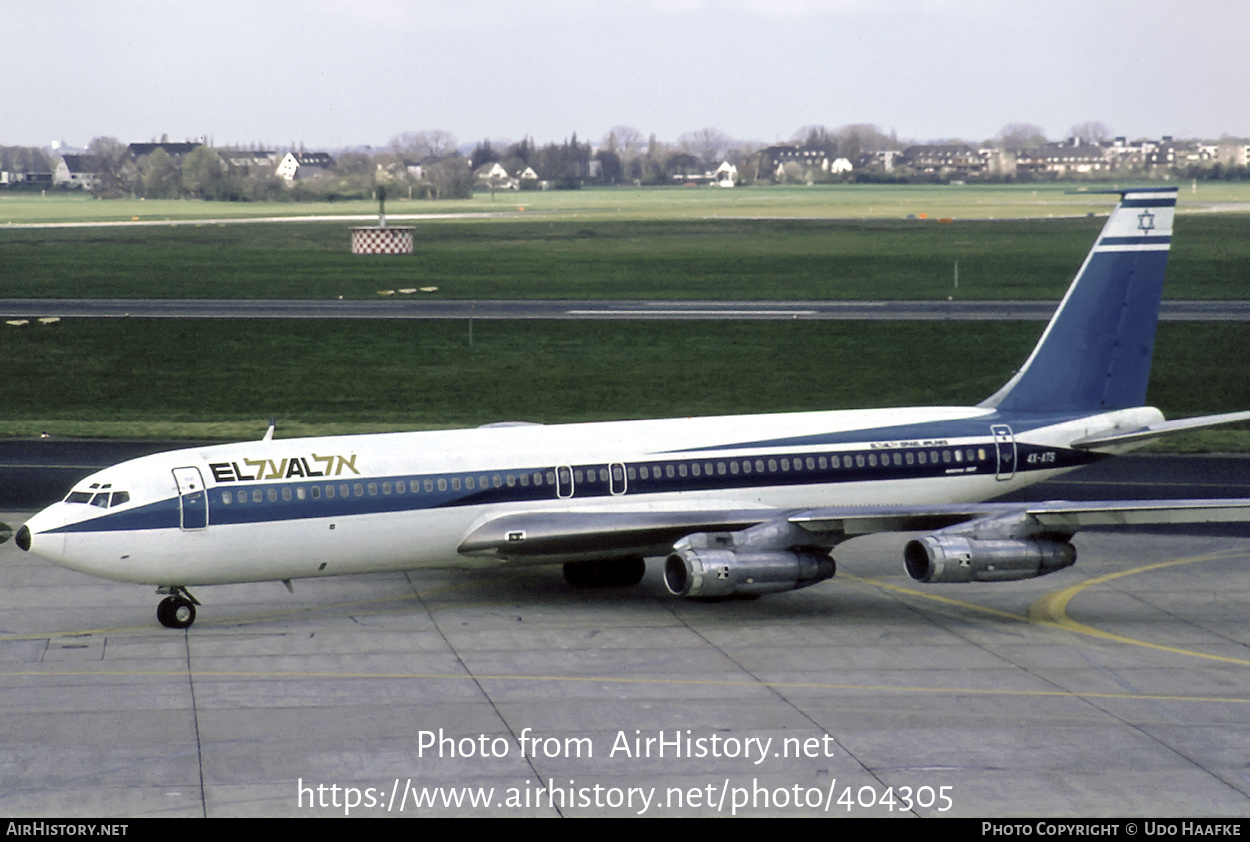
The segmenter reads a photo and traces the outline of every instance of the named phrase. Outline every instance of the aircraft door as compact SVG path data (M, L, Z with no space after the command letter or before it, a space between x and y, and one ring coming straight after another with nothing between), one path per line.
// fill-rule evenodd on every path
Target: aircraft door
M173 475L178 488L180 507L180 525L183 530L193 530L204 529L208 524L208 505L206 492L200 471L195 467L182 467L173 469Z
M991 430L994 439L997 456L996 473L996 480L1005 481L1013 478L1017 465L1017 449L1012 430L1009 425L992 425Z
M616 461L608 466L609 474L610 493L614 496L624 494L627 488L627 479L626 468L624 464Z
M573 472L570 466L558 466L556 469L556 482L557 494L559 498L564 499L572 497L574 492Z

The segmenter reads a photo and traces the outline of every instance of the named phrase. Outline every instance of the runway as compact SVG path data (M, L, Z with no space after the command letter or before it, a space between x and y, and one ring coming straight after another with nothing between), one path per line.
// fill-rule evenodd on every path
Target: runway
M278 583L203 588L197 625L182 633L157 626L151 589L90 579L0 544L0 813L11 816L629 815L1244 816L1250 807L1250 614L1250 552L1243 538L1081 533L1077 566L1050 577L1002 585L927 587L905 577L899 534L858 539L838 549L839 576L814 588L747 601L701 603L667 598L653 566L641 587L580 591L565 584L558 570L407 573L296 581L291 595ZM1161 496L1246 496L1246 459L1143 457L1106 463L1061 485L1036 487L1037 497L1138 496L1138 486L1154 484Z
M371 300L57 299L0 299L0 319L70 318L325 319L652 320L862 320L979 321L990 320L1045 321L1052 317L1058 302L1048 301L701 301L629 300L450 300L397 294ZM1160 316L1163 321L1250 321L1250 300L1218 301L1175 301L1163 301Z

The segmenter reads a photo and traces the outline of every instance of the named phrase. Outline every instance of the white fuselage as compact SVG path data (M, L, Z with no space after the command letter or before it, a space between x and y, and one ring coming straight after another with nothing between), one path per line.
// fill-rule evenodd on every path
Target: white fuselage
M1067 419L1010 419L981 408L909 408L555 425L520 425L449 431L270 440L194 448L144 457L103 470L77 484L68 498L30 519L31 550L72 569L123 581L164 585L193 585L272 580L425 567L500 565L500 559L469 557L458 550L468 533L497 517L524 512L656 512L714 510L792 511L824 506L975 502L1001 495L1075 467L1068 443L1085 436L1152 423L1162 418L1156 409L1140 408Z

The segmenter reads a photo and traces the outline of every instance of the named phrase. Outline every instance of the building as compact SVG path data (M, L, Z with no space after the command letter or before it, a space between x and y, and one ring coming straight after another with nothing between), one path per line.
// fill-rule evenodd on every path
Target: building
M93 192L99 185L104 167L99 158L89 155L78 155L68 154L61 157L54 175L54 182L59 186Z
M305 153L301 152L288 152L282 159L275 170L276 174L288 182L311 177L333 168L335 161L328 153L322 152Z

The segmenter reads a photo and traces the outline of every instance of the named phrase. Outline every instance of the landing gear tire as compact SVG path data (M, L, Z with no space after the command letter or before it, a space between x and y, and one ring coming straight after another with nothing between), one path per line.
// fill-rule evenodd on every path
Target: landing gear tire
M646 569L645 561L641 556L624 559L607 561L570 562L563 564L563 571L566 581L575 587L589 588L596 587L637 585L642 579Z
M157 619L165 628L184 629L192 625L196 616L195 604L181 596L169 596L160 602L157 609Z

